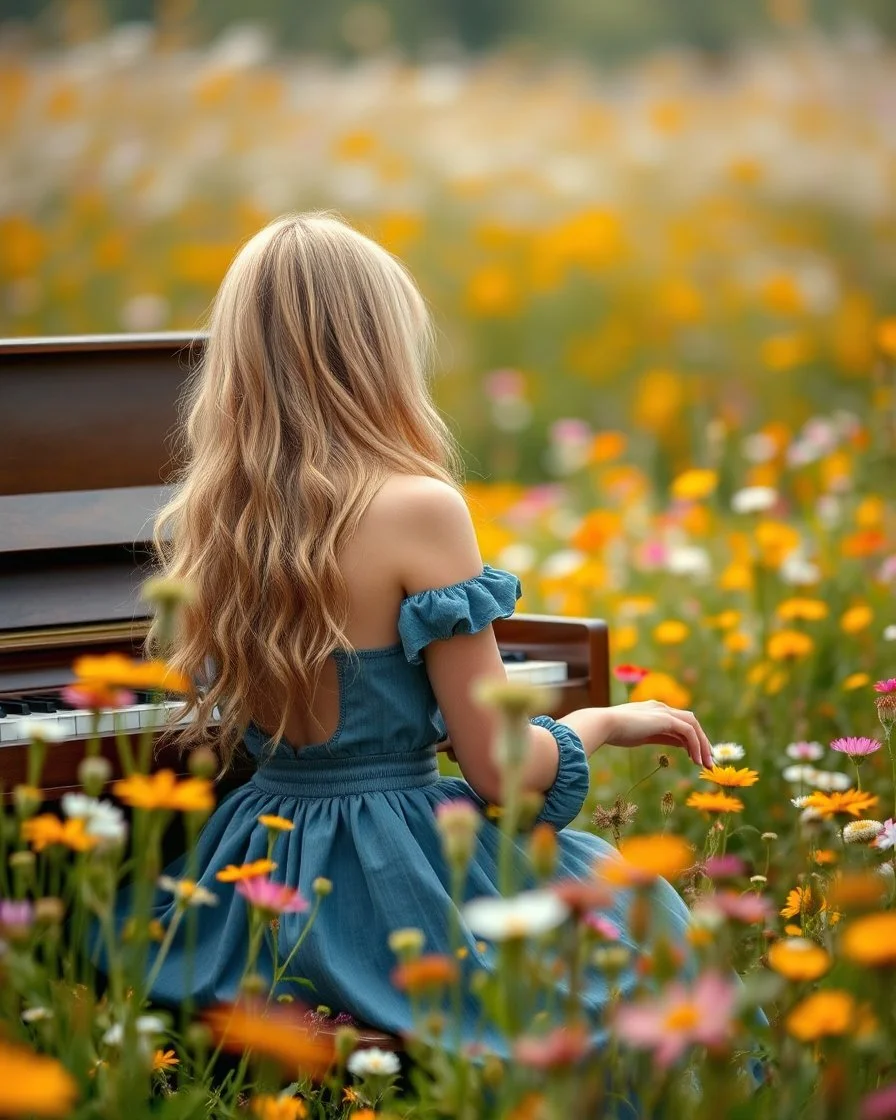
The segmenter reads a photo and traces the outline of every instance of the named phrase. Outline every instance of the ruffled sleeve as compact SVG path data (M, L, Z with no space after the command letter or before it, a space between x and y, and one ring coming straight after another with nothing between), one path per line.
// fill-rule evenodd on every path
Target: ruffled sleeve
M512 573L486 565L481 574L468 580L441 588L419 592L406 598L401 605L398 623L399 634L407 660L413 664L422 663L421 651L433 641L446 639L458 635L478 633L495 620L511 616L521 593L520 580Z
M546 822L559 830L570 824L580 813L590 787L590 771L581 739L570 727L547 716L543 715L532 718L531 723L545 728L551 732L557 742L559 753L559 764L557 777L545 796L545 801L537 820Z

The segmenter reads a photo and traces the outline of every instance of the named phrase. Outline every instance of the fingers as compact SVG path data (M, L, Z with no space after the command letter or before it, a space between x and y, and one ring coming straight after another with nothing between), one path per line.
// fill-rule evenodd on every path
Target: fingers
M675 709L670 709L675 717L688 723L696 733L699 745L699 756L693 760L698 764L710 769L714 766L711 744L693 712Z
M697 765L703 765L703 754L700 739L696 730L691 723L675 714L670 713L669 726L669 732L678 739L681 746L686 749L692 761Z

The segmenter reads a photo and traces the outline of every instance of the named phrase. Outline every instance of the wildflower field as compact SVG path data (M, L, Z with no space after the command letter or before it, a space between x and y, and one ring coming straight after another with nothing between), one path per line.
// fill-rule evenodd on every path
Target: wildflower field
M340 884L321 880L311 900L276 881L277 819L272 820L268 861L231 870L252 934L241 1003L213 1014L148 1006L147 966L175 935L147 921L164 828L177 814L193 836L215 802L209 758L193 759L193 777L147 776L148 741L109 790L101 760L85 758L82 793L42 807L40 730L36 727L30 783L11 792L0 835L0 1116L150 1117L496 1117L519 1120L605 1115L875 1119L896 1116L896 773L891 736L896 714L896 153L892 133L896 80L893 54L869 40L835 44L809 38L745 53L713 71L685 53L659 56L611 75L500 58L411 68L383 58L345 71L316 60L275 60L248 31L201 51L161 51L129 29L65 54L6 57L0 67L0 136L8 169L0 188L0 335L196 328L238 242L285 209L335 208L406 259L433 307L442 334L435 393L468 451L468 491L485 560L521 575L525 609L609 620L616 701L652 699L695 710L715 746L716 767L700 774L675 756L601 749L592 760L592 797L579 823L616 841L623 854L581 885L553 882L554 835L525 828L526 804L500 818L505 841L528 854L530 890L506 882L507 904L465 911L471 929L494 949L501 965L492 983L396 930L396 981L419 1009L411 1072L392 1053L358 1049L352 1024L321 1034L312 992L255 976L255 957L280 913L334 905ZM186 689L160 666L81 664L81 689L105 708L126 688ZM450 1045L456 993L471 984L482 998L483 1019L508 1037L507 1055ZM668 876L694 907L688 945L668 943L654 917L653 882ZM439 821L460 898L477 823L461 805ZM602 970L612 991L597 1047L576 997L582 969ZM184 923L217 895L187 879L162 881ZM637 954L599 913L618 892L627 892ZM114 888L128 874L140 885L124 930L110 923ZM106 944L108 980L100 980L87 948L89 928ZM524 696L499 695L511 733ZM562 1007L544 1007L559 978L569 990Z

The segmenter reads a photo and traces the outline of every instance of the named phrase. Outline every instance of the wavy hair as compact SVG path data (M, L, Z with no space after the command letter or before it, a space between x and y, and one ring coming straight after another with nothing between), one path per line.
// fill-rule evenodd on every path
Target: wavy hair
M309 712L320 673L334 648L352 649L345 632L349 597L339 564L340 554L381 484L393 473L420 474L457 484L458 458L454 442L430 398L426 379L434 334L423 298L403 265L380 246L331 215L317 213L280 217L249 240L234 257L211 308L208 345L180 403L185 417L180 432L184 465L172 498L157 516L154 540L163 576L187 582L191 593L173 638L162 651L159 618L150 629L148 647L202 686L190 703L193 720L178 737L185 748L203 743L215 707L220 713L219 754L226 769L238 741L266 698L274 696L283 708L271 741L282 739L290 710Z

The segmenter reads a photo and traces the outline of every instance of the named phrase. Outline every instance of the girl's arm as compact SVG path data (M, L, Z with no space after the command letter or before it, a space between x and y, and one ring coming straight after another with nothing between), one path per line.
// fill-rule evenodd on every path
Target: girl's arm
M506 680L506 674L491 625L478 633L432 642L424 651L425 666L448 733L452 750L466 780L483 799L498 803L501 795L501 773L492 756L499 716L473 699L473 685L481 679ZM483 563L468 509L462 496L438 480L417 479L405 491L400 517L390 543L399 564L403 591L409 595L466 581L482 573ZM710 744L693 714L652 702L605 708L583 709L565 716L562 722L576 732L589 756L606 742L626 746L653 743L683 747L696 764L711 765ZM559 757L556 739L547 729L530 725L528 755L522 779L523 788L542 793L550 789L557 777Z

